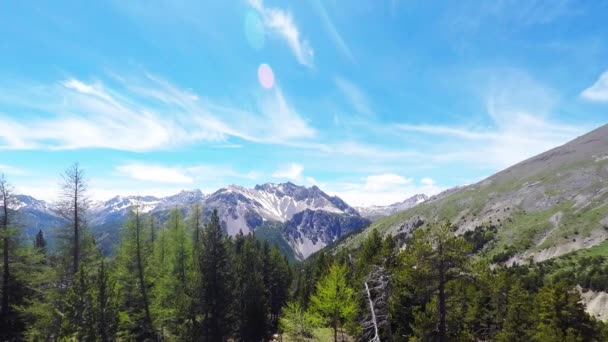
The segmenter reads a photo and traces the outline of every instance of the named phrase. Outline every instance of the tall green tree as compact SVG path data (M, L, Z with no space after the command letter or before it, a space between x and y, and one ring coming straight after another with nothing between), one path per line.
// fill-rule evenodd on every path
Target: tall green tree
M100 342L109 342L115 340L118 326L118 308L115 296L115 283L110 277L105 262L102 260L96 276L96 282L94 290L94 303L95 325L96 335Z
M533 341L553 342L562 341L599 341L603 340L602 333L584 310L584 306L580 302L580 295L577 290L571 287L566 282L561 282L554 284L549 284L542 287L535 298L533 314L535 325L533 335Z
M357 310L357 302L355 296L355 291L346 283L346 276L347 268L341 265L333 264L329 269L329 273L319 281L316 286L316 291L311 298L311 310L324 318L334 331L334 341L338 342L338 328L352 321L355 317Z
M12 211L11 207L14 201L13 202L12 192L4 174L0 174L0 226L2 237L3 265L2 284L1 293L2 291L2 301L0 305L0 316L3 320L8 319L8 315L11 309L9 291L11 279L9 258L10 248L10 243L11 235L9 229L10 220L9 215Z
M191 312L193 296L192 285L194 274L194 267L192 247L192 235L187 228L178 208L172 210L162 232L160 232L159 238L165 245L163 249L163 258L161 267L157 267L156 279L154 290L154 314L157 324L168 338L186 339L193 332L193 316Z
M531 326L533 321L532 312L532 307L531 296L523 287L521 283L517 280L511 287L508 293L507 300L507 310L505 319L501 331L497 333L496 340L500 342L507 342L511 341L518 342L532 341L532 336L530 336Z
M240 233L235 240L235 253L234 266L236 283L234 295L235 303L236 333L240 340L253 342L263 340L267 334L269 329L269 319L270 311L264 278L264 274L263 253L260 247L259 241L255 239L251 234L245 237Z
M446 290L451 282L471 274L468 268L469 257L472 247L467 241L453 233L453 229L448 222L440 225L435 225L425 229L418 229L409 243L406 252L402 253L402 274L406 283L417 285L416 291L422 296L427 298L424 302L433 297L436 308L429 308L432 314L418 314L419 318L426 317L437 320L424 325L432 328L431 332L426 329L418 330L421 338L426 339L436 339L441 342L448 341L448 300L449 294Z
M130 211L129 217L122 232L121 239L116 258L116 277L121 295L121 303L120 328L123 338L130 338L141 339L152 338L155 334L150 309L149 291L151 287L151 277L149 273L150 263L150 255L152 251L152 245L146 234L149 230L143 225L145 221L140 211L140 207L137 203Z
M201 335L204 341L222 341L231 333L232 319L231 315L233 299L232 287L234 283L231 268L231 259L229 249L226 240L223 235L217 210L214 210L203 232L201 244L200 264L201 281L197 292L200 296L200 312L202 316Z

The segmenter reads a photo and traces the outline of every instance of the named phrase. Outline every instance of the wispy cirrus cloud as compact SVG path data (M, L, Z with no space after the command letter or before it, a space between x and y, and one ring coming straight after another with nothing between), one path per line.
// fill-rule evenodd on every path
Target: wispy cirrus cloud
M483 94L486 110L486 124L463 125L419 124L397 124L393 127L399 132L416 134L421 137L433 137L430 144L432 149L427 152L444 161L474 162L481 165L481 160L486 167L497 168L506 167L562 144L589 130L594 126L566 124L554 118L551 113L559 98L549 89L522 72L505 72L493 78Z
M352 63L356 63L356 61L349 46L346 43L339 32L334 24L323 3L321 0L314 0L313 4L318 14L322 20L325 27L331 38L337 46L343 55Z
M356 111L360 114L366 115L370 115L373 113L371 109L370 101L368 97L362 89L352 82L340 77L335 77L335 83L337 87L352 107Z
M597 102L608 102L608 70L605 70L599 77L594 83L594 84L589 87L585 89L581 92L581 97L587 100Z
M53 84L24 83L19 86L0 84L0 101L11 109L11 114L0 114L0 121L5 129L0 131L0 149L58 149L103 148L132 151L145 151L167 149L176 146L198 142L208 142L223 146L231 136L258 143L279 144L315 137L316 131L291 105L278 87L257 97L256 105L250 110L244 110L235 105L220 103L200 96L189 90L182 89L159 77L147 74L143 76L128 78L113 77L105 81L86 82L73 77Z
M301 37L301 33L294 20L292 14L288 11L278 8L265 6L263 0L248 0L249 5L256 10L260 15L266 29L272 33L282 38L289 46L299 63L308 67L314 67L314 51L309 42Z

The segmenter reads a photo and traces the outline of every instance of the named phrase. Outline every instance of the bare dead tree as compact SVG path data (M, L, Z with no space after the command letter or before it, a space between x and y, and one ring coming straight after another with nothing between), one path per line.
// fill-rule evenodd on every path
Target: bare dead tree
M373 270L369 273L364 282L365 289L363 295L367 302L369 307L369 314L365 316L361 322L363 329L363 333L361 337L361 341L374 342L381 342L381 332L383 328L390 329L389 314L389 307L388 303L390 279L388 273L384 267L374 265Z
M69 226L72 231L72 256L73 260L72 273L76 274L79 269L81 254L81 237L85 219L85 215L89 205L89 201L86 195L87 189L87 183L84 172L78 163L74 163L63 172L62 177L61 191L60 198L57 204L56 209L57 213L69 222Z
M10 244L10 231L9 233L10 215L14 201L14 196L13 198L12 188L3 174L0 177L0 202L2 219L0 221L0 225L2 229L3 251L3 271L2 294L1 314L4 316L8 315L10 308L10 302L9 293L11 276L10 273L9 254Z

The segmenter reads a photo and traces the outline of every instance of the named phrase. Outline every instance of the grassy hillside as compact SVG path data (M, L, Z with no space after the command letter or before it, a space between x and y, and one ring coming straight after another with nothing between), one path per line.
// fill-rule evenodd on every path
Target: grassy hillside
M366 230L343 241L342 246L358 246L371 229L377 229L380 233L406 237L412 230L434 221L449 220L457 226L460 234L477 228L496 227L497 231L494 241L483 251L489 257L508 254L511 263L529 258L539 261L598 245L608 238L608 124L564 145L529 159L500 172L476 184L450 190L434 197L422 204L376 221Z

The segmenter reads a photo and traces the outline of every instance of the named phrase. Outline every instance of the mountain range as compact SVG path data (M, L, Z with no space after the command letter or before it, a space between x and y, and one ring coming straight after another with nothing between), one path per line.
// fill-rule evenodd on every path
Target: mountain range
M119 238L121 228L131 209L138 203L142 212L150 214L162 223L167 217L170 210L176 207L186 217L195 203L202 206L204 216L209 216L213 210L217 210L223 227L227 234L234 236L240 232L246 234L253 232L283 246L287 253L300 260L304 259L322 248L346 235L364 228L374 219L392 213L401 208L408 208L424 201L427 197L423 195L417 195L402 202L385 207L353 208L338 197L328 195L317 186L305 187L288 182L279 184L268 183L249 188L237 185L230 185L207 195L198 190L183 191L175 195L161 198L152 196L117 196L106 201L90 203L87 218L87 223L102 249L110 254ZM20 223L30 237L40 229L52 237L64 223L60 217L56 215L51 204L25 195L18 195L17 202Z

